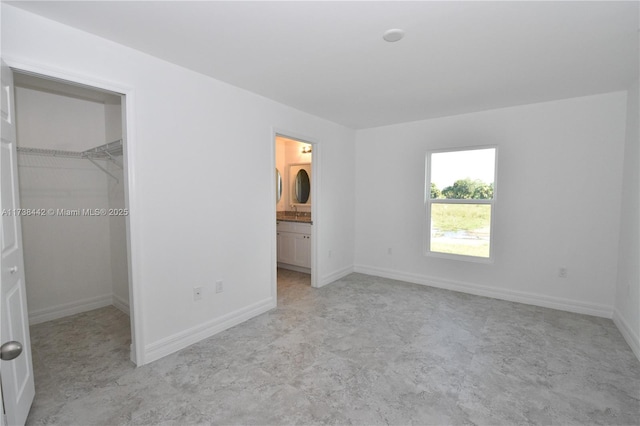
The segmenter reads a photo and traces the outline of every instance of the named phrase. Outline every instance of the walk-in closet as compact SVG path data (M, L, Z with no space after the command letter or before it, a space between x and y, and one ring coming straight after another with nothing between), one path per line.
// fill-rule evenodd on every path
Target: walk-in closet
M111 306L129 315L129 287L127 258L126 209L124 184L122 96L116 94L25 74L15 74L18 165L27 298L30 325L38 324L83 313L90 317L91 312Z

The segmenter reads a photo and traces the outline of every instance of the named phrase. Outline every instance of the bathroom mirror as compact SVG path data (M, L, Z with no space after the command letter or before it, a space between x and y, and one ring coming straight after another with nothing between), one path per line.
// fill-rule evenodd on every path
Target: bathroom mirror
M276 167L275 171L276 185L276 202L277 204L280 200L282 195L282 178L280 173L278 169Z
M290 164L285 174L285 191L287 191L285 195L286 202L292 206L296 205L301 206L310 207L312 203L311 185L312 171L311 163L296 163L294 164Z
M306 170L301 169L296 173L295 184L295 193L296 201L302 204L307 203L310 193L310 179L308 174Z

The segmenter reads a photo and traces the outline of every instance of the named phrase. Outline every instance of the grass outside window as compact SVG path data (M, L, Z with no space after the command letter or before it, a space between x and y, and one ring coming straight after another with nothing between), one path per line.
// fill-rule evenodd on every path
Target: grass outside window
M430 250L434 252L490 258L491 204L449 204L431 203L431 227Z

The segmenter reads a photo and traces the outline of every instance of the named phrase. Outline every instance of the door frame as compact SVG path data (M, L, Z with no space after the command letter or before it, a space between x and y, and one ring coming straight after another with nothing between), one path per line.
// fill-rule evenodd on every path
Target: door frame
M143 309L139 261L141 252L139 238L140 222L137 214L136 177L135 140L135 88L126 85L97 79L94 77L73 73L73 71L63 70L40 64L28 63L9 57L2 58L12 70L19 73L33 74L46 78L61 80L108 91L123 95L122 110L123 136L123 158L124 180L124 190L125 206L130 214L126 217L126 234L128 265L129 295L129 302L131 334L130 360L139 367L144 364L144 343L142 313Z
M313 201L311 205L311 215L313 224L311 227L311 286L315 288L319 287L318 272L320 267L320 263L317 254L319 253L318 246L318 237L320 234L319 230L322 223L318 206L321 201L320 183L321 171L321 145L317 139L292 131L275 127L271 128L271 165L270 172L272 176L276 167L276 137L279 136L305 143L312 145L312 155L311 162L313 175L311 181L311 198ZM276 206L273 204L272 213L272 294L277 302L277 273ZM275 185L271 185L271 197L272 203L276 198L276 190Z

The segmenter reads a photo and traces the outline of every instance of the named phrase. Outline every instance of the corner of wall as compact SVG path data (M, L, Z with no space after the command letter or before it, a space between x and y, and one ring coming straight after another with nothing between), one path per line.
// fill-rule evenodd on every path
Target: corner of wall
M354 266L348 266L333 272L321 278L320 282L318 284L318 288L327 285L336 281L354 272Z
M640 175L638 171L640 164L640 80L636 80L628 90L627 99L627 111L626 134L623 170L623 178L621 184L621 211L618 247L618 259L614 305L614 322L640 361L640 267L638 261L640 257Z
M613 314L613 320L615 324L640 362L640 336L636 334L625 320L618 310L616 309Z
M261 314L276 308L276 301L272 296L263 300L212 320L175 334L162 339L156 342L146 345L142 354L143 364L147 364L219 333Z

